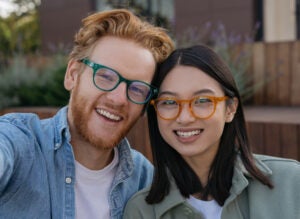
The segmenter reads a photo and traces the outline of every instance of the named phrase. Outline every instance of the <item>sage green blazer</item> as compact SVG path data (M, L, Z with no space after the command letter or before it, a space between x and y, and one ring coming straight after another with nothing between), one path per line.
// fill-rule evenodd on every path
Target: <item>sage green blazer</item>
M269 188L250 176L240 160L238 159L235 166L230 195L226 200L222 209L221 219L300 219L300 164L298 161L269 156L255 155L256 163L259 169L271 179L274 185L274 189ZM203 215L186 202L185 198L183 198L173 182L170 192L161 203L152 205L146 203L145 198L148 194L149 188L142 190L133 196L127 204L124 214L124 219L200 219L204 219Z

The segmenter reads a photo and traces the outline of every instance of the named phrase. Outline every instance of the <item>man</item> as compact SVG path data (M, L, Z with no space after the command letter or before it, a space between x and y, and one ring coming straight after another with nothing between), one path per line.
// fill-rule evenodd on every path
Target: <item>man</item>
M69 105L63 108L52 118L41 120L34 114L8 114L0 117L0 218L55 218L121 218L124 206L131 195L149 184L152 178L152 166L149 161L138 152L130 148L125 136L143 112L146 105L155 92L155 88L150 85L155 72L156 64L164 60L173 49L173 43L164 30L141 20L127 10L122 9L93 14L83 20L83 25L75 37L74 47L70 55L64 83L66 89L70 91Z

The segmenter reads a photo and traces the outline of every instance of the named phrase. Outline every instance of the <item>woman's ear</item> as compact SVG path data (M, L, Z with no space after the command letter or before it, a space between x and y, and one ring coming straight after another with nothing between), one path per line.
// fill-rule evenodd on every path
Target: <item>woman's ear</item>
M65 75L64 82L64 86L66 90L71 91L74 87L79 76L80 72L80 63L77 61L73 59L69 61L68 64Z
M228 105L227 103L226 114L226 122L229 123L232 121L235 115L238 105L238 99L235 97L230 99Z

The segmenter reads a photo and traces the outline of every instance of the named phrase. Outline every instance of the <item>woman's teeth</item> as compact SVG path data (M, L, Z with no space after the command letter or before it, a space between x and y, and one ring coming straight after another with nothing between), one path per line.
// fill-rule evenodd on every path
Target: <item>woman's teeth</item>
M181 137L189 137L200 134L201 130L193 130L195 131L190 131L186 132L182 131L176 131L176 134Z

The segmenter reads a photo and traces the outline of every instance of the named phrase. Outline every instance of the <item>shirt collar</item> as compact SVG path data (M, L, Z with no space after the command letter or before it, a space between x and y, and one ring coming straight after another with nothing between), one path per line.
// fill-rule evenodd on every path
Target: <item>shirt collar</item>
M114 182L114 184L119 184L117 183L121 182L127 178L132 174L134 168L133 159L131 153L131 148L129 143L127 139L125 138L121 140L117 147L119 156L119 165L117 169L116 178Z
M161 218L162 215L170 209L176 206L181 204L187 200L181 195L181 194L177 186L173 177L169 176L170 178L170 191L168 195L166 195L164 199L159 204L155 204L154 209L155 207L155 213L156 217L154 218Z
M233 175L232 184L230 191L230 195L228 199L226 200L225 204L231 201L232 200L244 190L249 184L249 179L253 179L253 177L246 169L241 159L240 155L237 156L237 157ZM268 176L272 175L272 172L270 168L265 164L261 161L260 156L254 155L254 162L257 167L264 175Z
M272 175L272 170L265 164L260 160L261 156L259 155L254 155L254 162L257 167L264 175L268 176ZM249 172L246 169L241 159L241 157L242 156L238 155L236 161L235 168L235 172L239 172L244 175L248 177L253 178Z
M69 127L67 119L67 115L68 107L66 106L59 110L53 118L54 119L55 137L55 141L54 150L56 150L60 148L65 140L68 142L70 142L71 138Z

